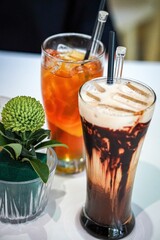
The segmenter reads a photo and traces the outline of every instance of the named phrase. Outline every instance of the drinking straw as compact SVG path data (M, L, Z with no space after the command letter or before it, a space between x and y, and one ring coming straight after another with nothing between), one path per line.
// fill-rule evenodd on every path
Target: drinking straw
M108 16L108 12L104 11L99 11L97 24L94 35L93 37L91 46L90 50L89 55L94 55L96 52L97 47L97 43L100 39L101 41L102 33L103 35L104 26L106 22Z
M109 14L105 11L103 11L105 6L106 0L101 0L99 7L97 19L96 19L92 34L91 38L87 47L86 53L84 59L84 60L88 59L91 54L91 47L93 50L96 49L91 46L96 43L96 39L97 40L101 40L102 35L105 23L107 20L107 18ZM102 18L98 15L103 15L103 19L100 19ZM97 34L98 34L99 39L97 39L96 33ZM104 13L100 13L101 10ZM108 14L105 14L106 13Z
M120 46L118 46L116 50L116 60L115 67L114 76L116 79L120 79L122 77L122 73L123 69L124 58L126 54L126 47Z
M108 53L108 67L107 80L107 84L113 84L113 78L114 64L114 60L115 44L115 33L114 31L110 31L109 34L109 38Z
M91 54L95 54L97 45L97 41L102 39L101 38L102 36L105 23L107 20L108 14L109 16L108 12L104 11L100 10L102 11L99 11L98 16L96 27L94 30L94 31L91 38L88 46L87 49L84 59L84 60L88 59Z

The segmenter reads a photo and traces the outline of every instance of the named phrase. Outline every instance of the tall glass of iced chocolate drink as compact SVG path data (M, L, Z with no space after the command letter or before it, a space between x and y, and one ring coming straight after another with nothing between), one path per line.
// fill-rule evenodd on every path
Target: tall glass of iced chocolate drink
M134 180L136 169L144 139L153 114L156 98L154 91L148 86L140 82L127 79L120 79L111 84L107 84L106 78L98 78L87 82L80 88L79 95L79 110L81 117L85 146L86 158L87 188L86 201L83 209L82 209L80 218L83 226L88 232L96 237L103 239L119 239L128 235L134 227L135 221L134 215L131 209L131 200Z

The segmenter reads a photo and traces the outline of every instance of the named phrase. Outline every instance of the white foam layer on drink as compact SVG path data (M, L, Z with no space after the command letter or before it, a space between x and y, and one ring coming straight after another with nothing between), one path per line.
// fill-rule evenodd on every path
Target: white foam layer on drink
M81 87L81 98L79 95L79 107L80 115L85 118L89 122L102 127L108 127L113 129L126 127L127 126L132 126L135 122L139 122L144 123L149 121L152 115L154 109L155 95L153 91L148 87L141 84L133 81L123 79L119 80L112 85L106 84L106 79L99 78L95 80L88 82Z

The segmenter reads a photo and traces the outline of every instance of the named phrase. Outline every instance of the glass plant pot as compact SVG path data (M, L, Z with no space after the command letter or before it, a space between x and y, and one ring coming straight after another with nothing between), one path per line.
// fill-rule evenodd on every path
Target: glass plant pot
M4 106L10 99L9 97L5 96L0 96L0 122L1 120L1 113Z
M49 194L53 181L57 164L57 157L55 151L50 147L47 151L47 163L49 167L50 173L49 178L46 184L42 182L41 178L37 178L33 180L17 182L9 181L4 181L0 180L0 221L7 223L22 223L31 220L35 218L42 213L46 206L48 201Z

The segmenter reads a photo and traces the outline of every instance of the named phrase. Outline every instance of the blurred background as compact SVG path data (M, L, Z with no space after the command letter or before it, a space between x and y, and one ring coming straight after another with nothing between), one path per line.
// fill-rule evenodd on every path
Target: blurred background
M133 60L141 60L156 61L160 61L160 0L109 0L109 2L113 18L114 23L118 36L119 40L119 44L123 45L127 47L127 54L126 59Z
M80 32L92 35L94 23L97 16L100 0L28 0L24 1L20 0L0 0L0 7L1 12L0 17L0 50L18 51L27 52L40 53L42 43L48 36L62 32ZM110 30L114 30L116 33L116 45L122 45L127 47L127 52L126 59L131 60L137 60L160 61L160 0L106 0L106 9L109 13L109 14L102 40L107 48L108 46L108 35Z

